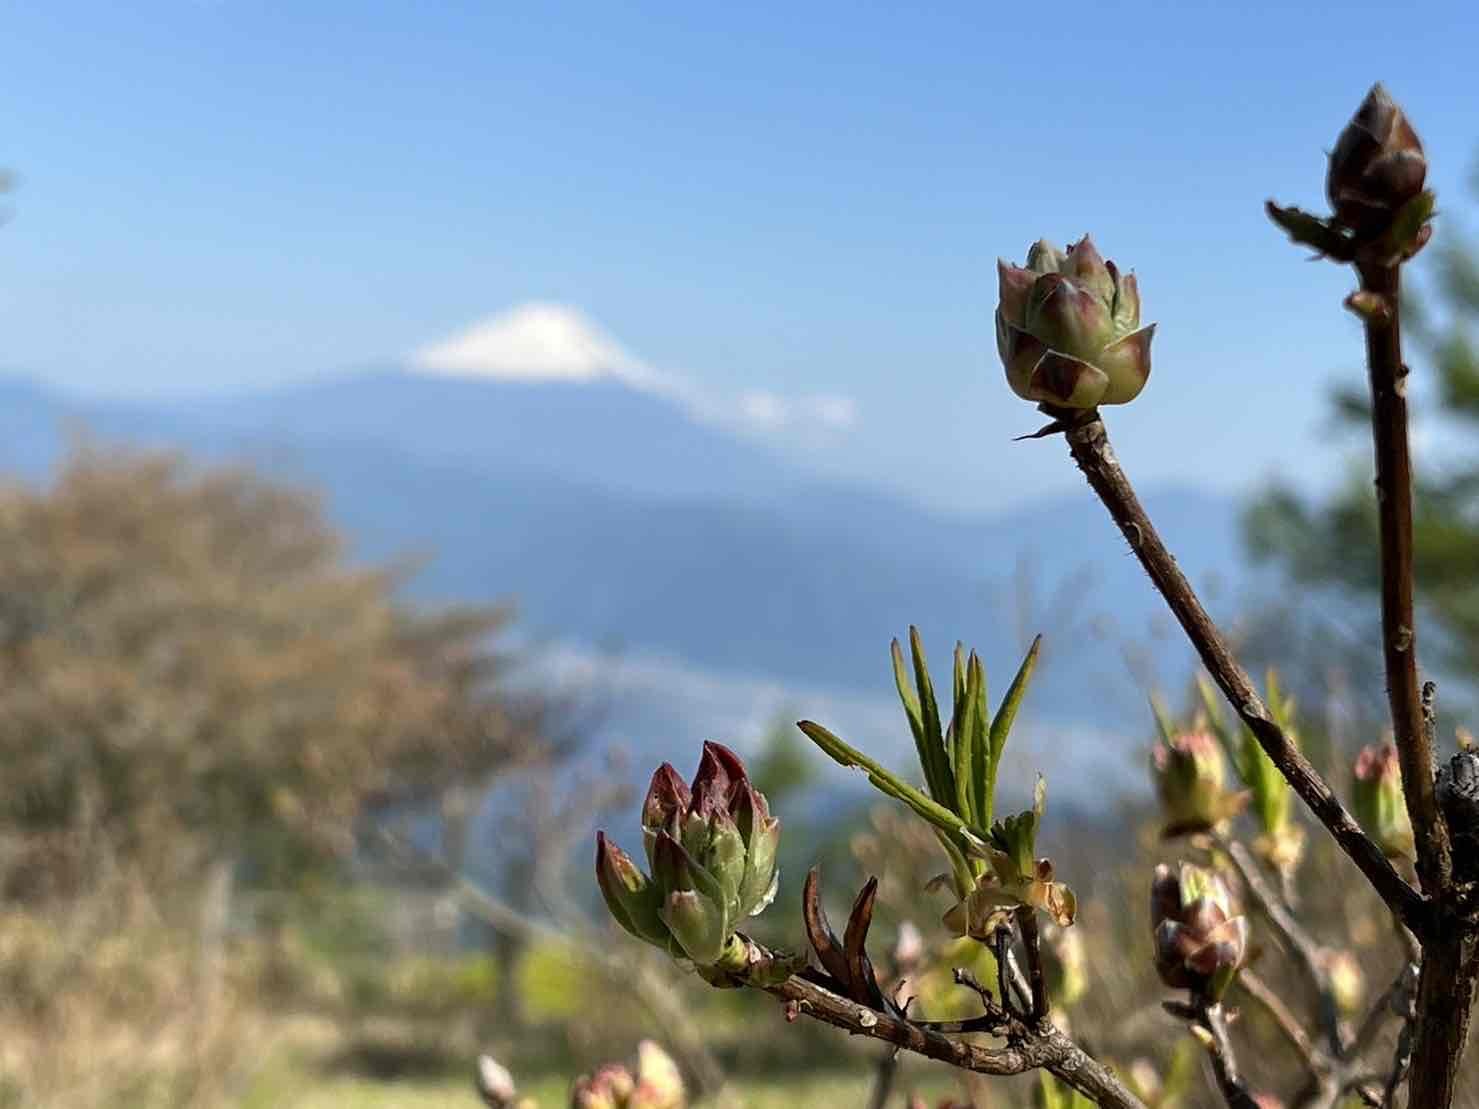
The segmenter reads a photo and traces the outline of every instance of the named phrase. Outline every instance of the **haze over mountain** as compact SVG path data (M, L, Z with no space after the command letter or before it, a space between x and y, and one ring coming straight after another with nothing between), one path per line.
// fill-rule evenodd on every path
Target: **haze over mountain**
M64 396L20 380L0 384L0 464L37 478L55 464L71 426L106 441L182 448L199 457L247 459L281 477L318 487L364 557L427 556L412 589L421 597L449 600L517 599L525 637L559 645L566 664L620 649L632 697L619 730L727 735L760 727L755 714L828 701L869 731L890 697L887 641L918 623L939 667L957 636L980 649L999 690L1033 632L1044 631L1048 645L1031 715L1061 735L1065 727L1100 736L1140 724L1142 689L1126 680L1122 644L1143 641L1162 609L1142 573L1086 487L996 517L945 516L886 492L827 481L705 412L702 401L630 364L609 373L591 358L618 357L608 347L571 342L564 356L520 374L516 365L480 372L467 344L417 356L419 363L241 395L127 403ZM1146 496L1188 574L1235 584L1243 578L1232 502L1189 490L1158 490ZM1151 657L1167 674L1184 673L1190 654L1173 638L1152 646ZM456 373L426 365L435 358L461 364ZM752 691L744 711L726 688ZM973 481L1011 481L999 468Z

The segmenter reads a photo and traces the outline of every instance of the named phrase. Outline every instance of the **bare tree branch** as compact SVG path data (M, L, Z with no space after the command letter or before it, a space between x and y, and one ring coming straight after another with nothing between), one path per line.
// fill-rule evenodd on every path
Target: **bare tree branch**
M1114 455L1102 420L1095 414L1064 428L1072 456L1107 509L1188 636L1215 682L1281 773L1384 900L1419 936L1426 931L1428 906L1420 894L1405 881L1347 811L1331 788L1273 719L1246 672L1234 658L1224 638L1158 534Z

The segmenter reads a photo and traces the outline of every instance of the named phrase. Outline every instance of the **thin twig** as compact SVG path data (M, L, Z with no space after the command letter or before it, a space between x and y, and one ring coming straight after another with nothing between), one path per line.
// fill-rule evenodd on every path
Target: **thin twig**
M1256 1102L1242 1080L1228 1031L1225 1011L1217 1004L1209 1005L1197 1005L1199 1024L1207 1034L1207 1045L1218 1087L1230 1109L1259 1109Z
M1309 1035L1281 997L1259 975L1246 968L1239 972L1235 983L1264 1009L1310 1070L1317 1073L1323 1068L1325 1062Z
M1093 417L1065 430L1072 456L1115 521L1201 657L1204 666L1283 776L1388 904L1419 935L1426 930L1427 907L1422 896L1400 877L1375 843L1362 830L1327 783L1273 719L1245 670L1236 661L1220 632L1161 539L1116 459L1101 419Z
M1407 963L1380 997L1373 1003L1356 1034L1350 1050L1351 1057L1358 1057L1370 1048L1382 1026L1388 1018L1410 1010L1417 983L1418 967L1417 963Z
M1304 928L1263 874L1256 860L1242 843L1220 834L1214 834L1214 843L1234 864L1246 890L1285 942L1319 1004L1321 1023L1331 1054L1337 1058L1343 1056L1345 1046L1341 1034L1339 1009L1326 967L1325 950Z

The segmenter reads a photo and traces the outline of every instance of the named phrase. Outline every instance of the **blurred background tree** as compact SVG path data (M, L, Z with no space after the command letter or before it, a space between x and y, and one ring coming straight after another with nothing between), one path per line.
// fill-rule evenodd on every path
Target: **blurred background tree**
M315 498L236 469L193 470L175 455L104 453L83 447L68 460L49 489L13 485L0 492L0 741L9 789L0 818L16 849L34 857L8 869L8 897L31 898L73 891L96 879L96 865L123 867L154 886L202 880L213 867L237 869L257 883L289 886L350 847L355 821L373 804L432 804L452 789L475 789L502 765L538 756L537 711L494 692L502 664L487 644L506 622L506 612L473 608L423 615L397 602L398 571L353 565Z

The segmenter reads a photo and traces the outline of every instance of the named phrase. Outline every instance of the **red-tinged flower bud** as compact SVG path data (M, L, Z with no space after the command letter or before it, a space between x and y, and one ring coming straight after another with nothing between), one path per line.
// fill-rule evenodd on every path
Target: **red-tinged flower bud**
M704 743L700 763L692 785L696 805L700 792L712 797L714 804L727 805L732 786L748 780L743 764L731 750L715 742L709 741Z
M1100 405L1126 403L1139 394L1150 373L1150 345L1155 325L1141 328L1139 289L1133 275L1122 275L1114 263L1105 261L1087 236L1061 253L1044 239L1030 249L1026 268L999 262L999 300L996 318L998 349L1012 389L1024 398L1065 408L1092 409Z
M1157 743L1152 752L1152 770L1159 798L1167 820L1165 833L1168 837L1206 831L1240 811L1247 802L1247 794L1229 792L1225 789L1226 767L1221 747L1211 734L1200 730L1174 735L1169 742Z
M671 1057L653 1040L642 1040L638 1047L638 1069L636 1085L628 1101L628 1109L682 1109L686 1102L686 1092L680 1071Z
M626 1068L617 1064L605 1064L590 1076L583 1076L574 1083L571 1093L571 1109L626 1109L630 1097L636 1086L636 1082Z
M1411 857L1414 850L1414 838L1403 792L1399 762L1395 747L1388 743L1379 746L1373 745L1363 748L1356 759L1353 775L1352 798L1355 815L1367 832L1389 857Z
M1427 165L1422 145L1406 116L1380 83L1373 87L1339 137L1330 156L1326 190L1337 220L1363 239L1379 235L1391 225L1398 211L1423 191Z
M639 939L659 945L667 944L668 934L660 915L662 900L661 892L623 851L598 831L597 835L596 868L599 888L611 914L622 927Z
M736 969L729 964L743 958L746 947L733 932L744 916L759 913L776 896L779 822L771 816L765 798L753 788L742 761L727 747L707 742L692 786L686 785L666 763L654 774L642 811L643 837L653 877L648 880L629 858L600 834L597 841L597 876L610 911L628 931L704 968Z
M1212 872L1182 862L1178 872L1163 864L1156 868L1151 887L1152 918L1155 946L1155 963L1162 980L1172 988L1187 989L1214 1003L1220 1000L1246 956L1247 926L1245 917L1233 915L1229 894L1221 878Z
M691 802L690 789L670 763L663 763L654 773L642 808L641 821L643 828L654 833L659 829L669 827L677 815L687 811Z

